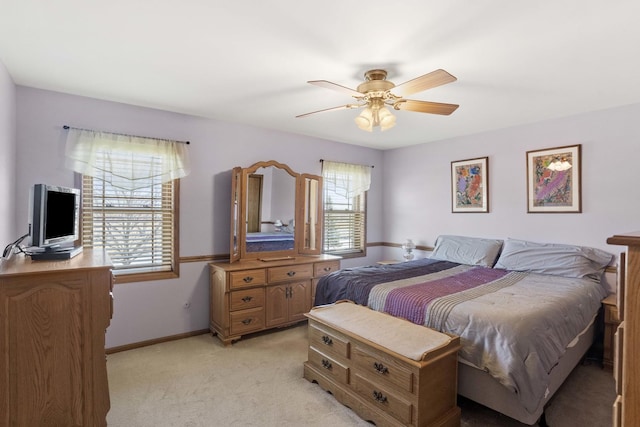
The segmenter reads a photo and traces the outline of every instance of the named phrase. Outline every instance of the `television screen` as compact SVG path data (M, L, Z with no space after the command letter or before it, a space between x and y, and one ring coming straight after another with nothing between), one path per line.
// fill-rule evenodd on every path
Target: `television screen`
M32 246L47 248L76 241L79 235L78 228L79 216L80 190L76 189L42 184L35 184L32 193L31 242Z
M47 240L75 234L75 228L76 194L69 192L64 192L48 190L47 193L45 239Z

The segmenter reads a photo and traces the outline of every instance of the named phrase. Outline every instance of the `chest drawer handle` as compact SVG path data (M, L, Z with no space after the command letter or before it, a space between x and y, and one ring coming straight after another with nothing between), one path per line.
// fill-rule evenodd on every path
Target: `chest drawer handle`
M249 283L252 282L253 278L254 277L248 276L242 279L245 283Z
M287 274L290 278L291 277L295 276L296 272L294 271L291 271L287 272Z
M249 325L252 321L253 319L251 318L247 318L249 319L242 320L242 323L245 325Z
M325 369L330 370L332 369L332 365L328 360L324 359L322 359L322 364Z
M331 267L325 267L322 269L326 272L327 272L331 271Z
M387 397L381 392L374 390L373 391L373 396L376 401L382 403L386 403L387 401Z
M250 302L250 301L254 298L250 296L246 296L242 298L242 301L246 303Z
M373 365L374 368L378 373L383 374L387 374L388 372L388 368L383 365L382 363L374 362Z
M323 337L322 335L322 340L324 344L328 345L332 345L333 344L332 339L328 336L324 335Z

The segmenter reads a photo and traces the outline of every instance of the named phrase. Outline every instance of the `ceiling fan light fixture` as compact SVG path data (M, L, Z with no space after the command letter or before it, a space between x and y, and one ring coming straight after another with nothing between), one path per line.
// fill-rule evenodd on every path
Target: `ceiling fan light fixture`
M386 107L382 107L378 112L378 120L381 131L385 131L395 126L396 124L396 118Z
M324 80L312 80L307 83L348 94L358 102L302 114L295 117L305 117L317 113L346 109L365 108L354 120L359 128L372 133L374 127L380 127L381 131L386 131L396 125L396 118L386 106L390 106L397 110L403 110L424 113L444 115L451 115L460 105L407 99L403 97L456 81L456 78L444 70L439 69L396 86L393 82L386 80L387 71L382 69L375 69L365 72L365 81L357 86L357 90ZM396 93L391 93L394 89Z
M366 107L354 120L357 125L360 129L365 131L372 132L374 124L374 120L373 113L372 109L370 107Z

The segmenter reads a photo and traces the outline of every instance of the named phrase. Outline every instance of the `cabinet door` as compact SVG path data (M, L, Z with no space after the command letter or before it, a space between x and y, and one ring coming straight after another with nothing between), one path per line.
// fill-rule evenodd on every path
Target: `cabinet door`
M289 284L283 284L285 285L267 286L266 289L266 302L265 307L266 327L271 327L283 324L288 321L288 304Z
M305 318L304 314L310 311L311 305L311 284L309 280L305 281L290 284L288 303L289 305L289 321L295 321L304 320Z
M88 417L91 407L91 349L89 345L92 335L90 301L90 288L84 275L70 273L65 279L54 280L35 286L36 278L17 280L0 290L0 305L5 308L0 313L2 328L0 340L8 345L0 356L0 365L4 371L0 377L4 396L2 400L9 404L2 412L8 415L9 425L32 426L41 425L45 420L52 425L89 425L93 422Z

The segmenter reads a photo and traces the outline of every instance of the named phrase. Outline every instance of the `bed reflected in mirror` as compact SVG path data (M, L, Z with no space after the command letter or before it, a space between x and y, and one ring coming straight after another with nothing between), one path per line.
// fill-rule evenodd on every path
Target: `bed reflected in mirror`
M264 252L293 250L295 246L295 209L296 179L285 170L272 166L258 168L255 172L248 175L247 185L246 238L246 252Z

